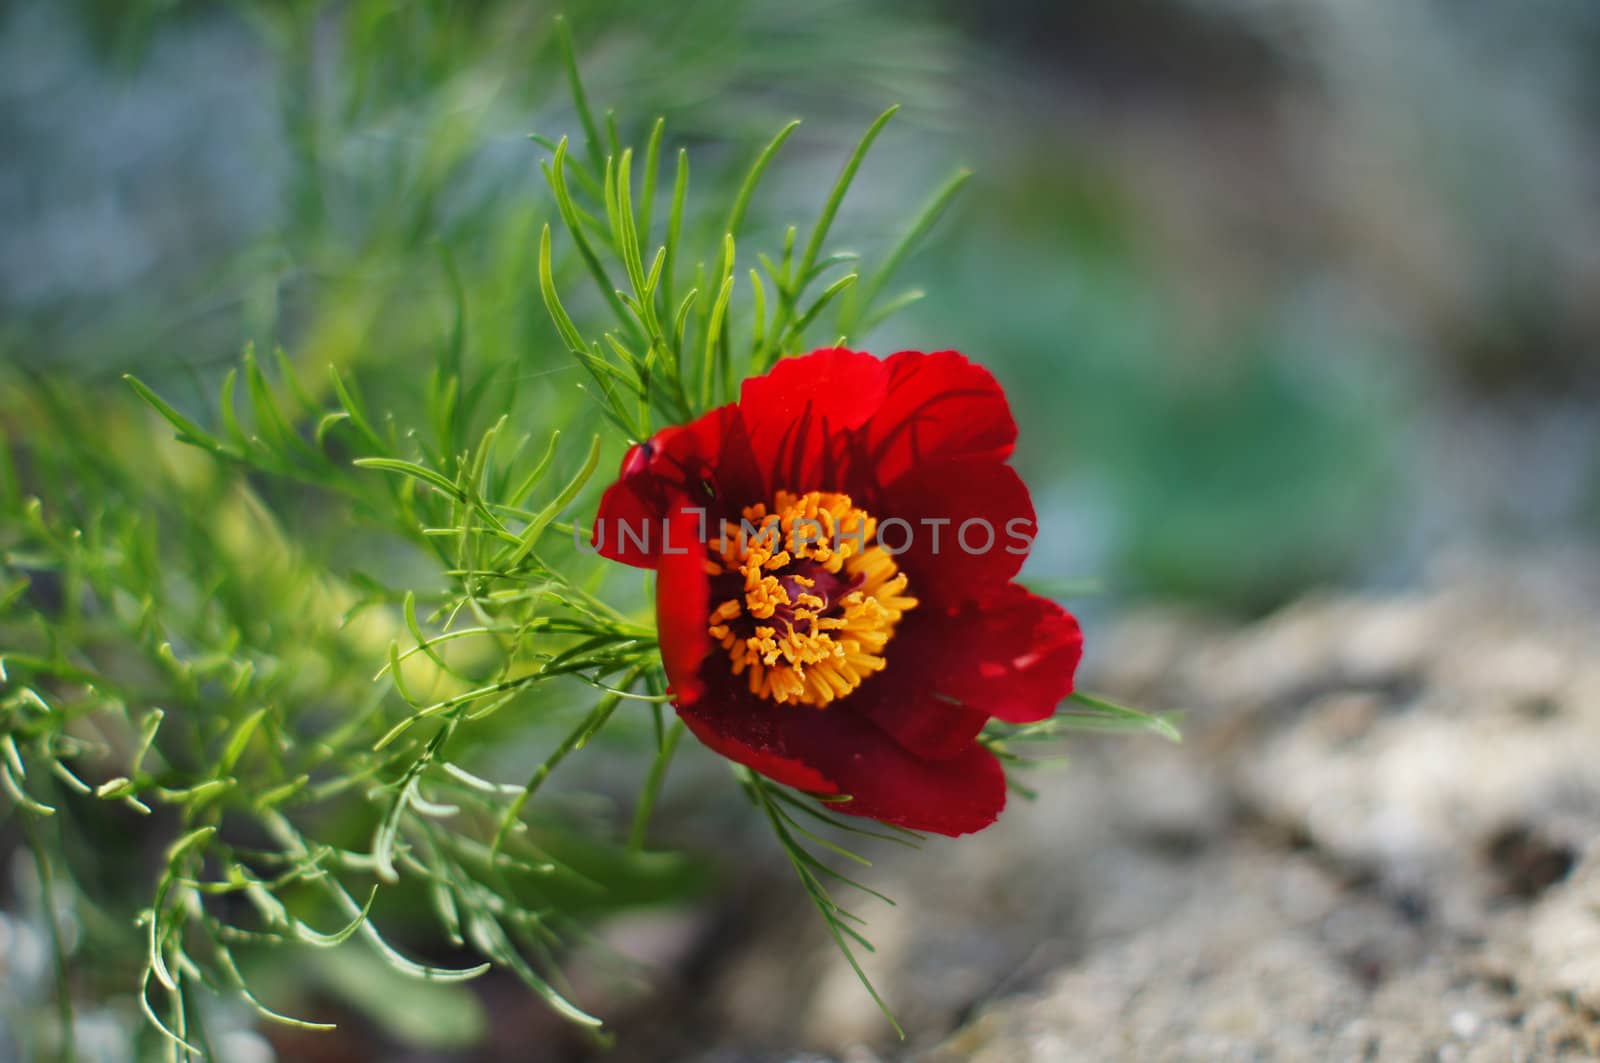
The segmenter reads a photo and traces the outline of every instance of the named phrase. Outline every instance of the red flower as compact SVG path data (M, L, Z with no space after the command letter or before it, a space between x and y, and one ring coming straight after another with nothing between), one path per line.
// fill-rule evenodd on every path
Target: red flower
M782 361L767 375L746 380L739 400L631 448L600 506L593 543L605 557L657 571L657 616L662 655L681 719L708 747L787 786L844 798L832 808L917 830L956 835L987 827L1004 807L1007 785L998 759L975 739L990 717L1018 723L1046 718L1072 689L1082 638L1073 616L1011 582L1037 529L1028 490L1008 464L1017 431L1003 392L990 374L957 352L903 352L886 359L831 348Z

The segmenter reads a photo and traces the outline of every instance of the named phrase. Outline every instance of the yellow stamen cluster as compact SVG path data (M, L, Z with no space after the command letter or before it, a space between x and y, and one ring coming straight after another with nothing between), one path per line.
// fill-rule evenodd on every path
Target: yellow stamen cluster
M882 653L902 615L919 603L904 593L908 581L888 552L873 544L877 522L842 494L816 491L798 495L779 491L771 508L761 503L744 509L744 526L723 528L706 564L710 576L739 572L743 579L742 596L721 601L708 617L709 633L728 651L733 675L746 675L751 693L783 704L794 702L823 707L855 690L867 676L886 666ZM831 601L816 592L820 581L843 591Z

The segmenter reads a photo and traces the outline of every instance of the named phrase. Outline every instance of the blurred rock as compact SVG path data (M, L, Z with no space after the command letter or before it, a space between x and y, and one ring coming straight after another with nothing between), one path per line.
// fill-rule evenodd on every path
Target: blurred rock
M1567 881L1552 889L1534 910L1528 936L1528 968L1535 986L1547 993L1563 995L1575 1001L1593 1015L1600 1012L1600 851L1591 845L1588 858ZM1593 1031L1600 1038L1600 1027Z
M1040 766L1027 777L1038 799L1014 802L998 826L969 839L930 842L922 852L878 852L865 880L899 904L855 903L879 952L862 960L912 1037L900 1044L796 894L775 877L707 977L708 1003L695 1020L715 1044L677 1047L671 1058L785 1060L802 1050L833 1059L880 1057L951 1061L1422 1059L1484 1061L1594 1058L1600 1047L1600 780L1592 761L1600 743L1598 570L1569 556L1540 562L1464 559L1440 565L1429 590L1398 595L1318 595L1241 629L1189 612L1162 610L1131 616L1092 640L1086 686L1145 706L1185 710L1183 746L1148 738L1084 737L1066 745L1070 764Z
M1314 597L1238 632L1202 630L1187 638L1171 619L1134 618L1100 653L1160 651L1160 666L1118 665L1148 704L1193 706L1187 728L1191 773L1210 769L1226 796L1230 820L1182 872L1188 881L1174 906L1148 909L1146 926L1090 938L1082 955L1033 994L994 1004L926 1056L933 1060L1250 1059L1516 1060L1594 1058L1600 1038L1600 777L1593 767L1600 727L1592 647L1600 643L1592 565L1567 558L1510 565L1482 558L1443 564L1426 594ZM1173 753L1130 741L1090 769L1108 774L1094 789L1129 796L1124 784ZM1164 815L1184 786L1130 805L1113 802L1112 846L1137 844L1151 814Z

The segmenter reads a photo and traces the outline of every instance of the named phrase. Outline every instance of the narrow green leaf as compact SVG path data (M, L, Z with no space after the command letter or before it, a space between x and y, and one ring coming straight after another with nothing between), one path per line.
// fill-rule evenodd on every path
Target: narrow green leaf
M219 403L219 411L223 424L223 429L240 454L249 454L255 445L243 428L238 418L236 390L238 378L238 367L231 367L224 376L220 390Z
M1120 722L1151 731L1175 743L1182 742L1181 734L1166 716L1152 714L1117 704L1106 699L1078 691L1068 696L1068 700L1087 709L1108 721ZM1076 722L1068 713L1051 719L1061 719L1063 724L1070 727ZM1042 723L1051 723L1048 719Z
M569 233L598 289L620 321L628 320L617 293L617 289L584 233L584 224L566 181L566 140L562 139L549 165L543 167L543 172L556 197L558 210Z
M218 775L229 775L240 757L245 756L245 749L267 713L267 706L262 706L240 721L222 750L222 759L218 761Z
M800 119L793 119L782 128L757 156L747 173L737 193L722 231L737 237L755 189L778 150L801 124Z
M123 378L141 398L177 429L179 440L231 459L237 459L241 456L232 451L196 423L179 412L163 400L152 390L132 374L124 374Z
M187 853L212 837L218 829L214 826L205 826L189 831L170 845L165 854L165 860L168 865L173 865Z
M192 804L197 807L211 798L235 785L235 780L231 778L215 778L205 780L188 787L173 789L158 787L155 791L156 798L165 804Z
M659 167L659 157L665 122L664 117L658 117L653 125L647 141L644 165L644 181L638 214L637 230L640 242L645 246L649 246L653 211Z
M584 130L591 163L597 175L604 167L604 154L599 130L590 107L579 72L569 24L564 16L558 15L556 19L560 49L575 107Z
M247 346L243 358L244 375L258 432L284 456L292 454L302 457L317 458L316 453L296 432L282 413L251 346Z
M602 1025L601 1020L577 1007L569 1001L534 970L513 947L497 921L480 912L467 922L467 936L482 953L512 972L527 986L554 1010L569 1020L586 1027L597 1028Z
M330 364L329 372L334 390L344 410L349 416L350 422L372 447L379 450L385 449L384 443L371 424L353 390L347 383L337 367Z
M921 210L866 283L853 292L843 308L840 320L840 329L847 334L851 333L855 324L872 311L874 301L914 248L945 212L949 205L973 174L967 170L960 170L939 188Z
M149 983L152 973L151 969L147 967L141 981L139 996L140 1009L150 1023L177 1048L199 1059L205 1058L205 1053L169 1028L156 1013L150 1003L148 995Z
M842 292L854 285L858 279L858 274L850 273L833 282L789 329L775 353L782 354L781 347L801 340L807 328L812 324L831 301Z
M359 931L365 925L378 892L378 886L373 886L369 892L367 900L343 927L331 933L324 933L317 931L299 920L291 920L291 928L296 938L300 941L318 948L333 948L342 944Z
M382 936L367 916L372 900L370 895L366 905L358 905L345 889L331 875L323 874L315 880L353 922L340 933L360 933L390 966L403 973L427 981L454 983L476 978L490 970L492 964L486 963L463 969L439 968L417 963L395 950ZM262 825L292 854L307 860L311 855L303 840L286 819L274 812L267 812Z
M431 640L426 637L422 631L416 617L414 592L407 590L403 600L403 616L408 630L416 642L417 648L446 673L453 674L453 670L433 648Z
M372 457L355 459L353 464L359 467L378 469L402 474L428 484L447 496L459 500L463 498L463 494L456 484L438 472L413 462L389 458Z
M277 1012L264 1005L250 990L231 953L219 937L214 936L215 955L229 981L255 1012L271 1022L302 1029L324 1031L336 1029L336 1024L297 1019Z
M592 438L591 445L582 466L557 496L537 514L524 530L517 545L502 563L505 569L515 569L534 547L545 530L558 514L575 499L598 466L601 439L598 434Z
M867 153L887 122L900 108L896 104L883 112L870 126L847 162L829 196L807 242L797 270L794 275L797 279L792 295L797 297L820 251L839 208Z
M618 694L610 694L600 700L584 719L535 770L522 790L505 811L490 846L490 854L499 852L506 838L519 819L523 808L565 757L583 744L606 724L622 699ZM637 680L640 670L635 670L621 684L625 688Z
M657 755L652 764L635 810L629 835L628 848L637 852L643 848L651 816L664 782L667 770L686 728L680 718L666 733L659 744Z
M751 281L753 302L752 317L752 363L759 361L766 341L766 331L767 305L765 287L757 270L752 268L748 271Z
M136 747L129 775L138 776L144 760L152 746L165 715L163 710L157 707L147 712L141 720L139 741ZM170 651L170 645L164 643L162 648Z
M11 764L7 762L0 762L0 785L18 806L39 815L54 815L56 809L34 799L27 794L14 774Z
M718 292L710 308L704 339L701 386L701 408L710 408L714 403L714 390L715 370L718 364L720 350L723 357L727 352L721 347L722 337L722 326L731 297L734 284L732 272L734 260L733 238L729 234L724 236L724 259L727 271L721 276Z
M675 289L675 264L681 233L682 222L689 179L689 163L686 149L679 149L666 237L664 244L665 260L662 275L663 308L670 308L673 304ZM677 353L681 363L681 327L677 331L679 346Z
M926 292L920 289L911 289L883 303L875 310L865 315L847 331L845 335L860 335L869 331L877 325L907 308L919 302L926 297Z
M3 753L5 763L9 765L18 779L26 779L26 770L13 735L6 732L0 739L0 753Z

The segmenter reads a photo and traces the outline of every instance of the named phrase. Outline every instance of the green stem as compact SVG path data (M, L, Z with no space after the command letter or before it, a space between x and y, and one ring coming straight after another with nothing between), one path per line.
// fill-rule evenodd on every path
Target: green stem
M630 851L638 851L642 849L653 809L662 787L667 771L676 749L686 729L680 718L668 731L647 777L632 823L628 845Z
M61 1029L61 1044L60 1059L67 1063L71 1063L75 1058L74 1018L66 956L54 905L53 883L54 879L51 862L32 816L24 813L18 817L22 824L27 843L32 852L40 881L41 899L45 922L48 929L53 954L56 1002Z
M607 694L584 719L534 772L521 792L506 810L490 846L491 859L500 852L506 838L519 819L522 809L560 763L573 751L580 748L604 727L622 699L622 694ZM618 690L626 690L636 682L644 670L641 666L632 670L619 684Z

